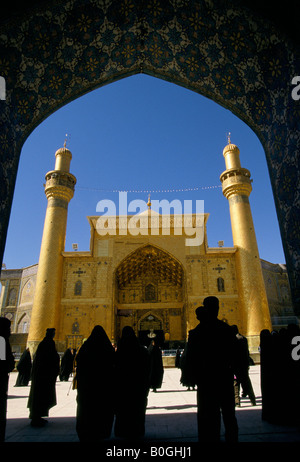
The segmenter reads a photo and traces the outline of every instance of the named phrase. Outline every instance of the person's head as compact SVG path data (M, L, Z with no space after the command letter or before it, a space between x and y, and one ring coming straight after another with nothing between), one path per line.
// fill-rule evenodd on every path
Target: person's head
M237 325L232 325L231 328L235 336L236 335L240 332L239 331Z
M47 328L46 333L46 338L51 339L53 339L55 335L55 330L56 332L55 328Z
M134 329L130 326L125 326L122 330L122 335L118 343L118 350L123 349L134 349L138 348L139 344L139 341L135 334Z
M132 339L136 337L133 328L130 326L125 326L122 330L122 338L125 339Z
M105 343L111 345L111 343L104 328L100 325L95 325L90 335L89 339L93 341Z
M196 308L195 313L197 318L200 322L204 320L207 316L207 310L204 306L200 306Z
M208 296L210 297L206 297L203 302L204 308L208 309L207 310L207 314L209 318L209 319L213 319L217 318L219 311L219 300L217 297L213 296Z
M91 336L96 337L98 337L106 335L106 334L102 326L100 325L95 325L91 333Z
M0 336L5 337L3 338L8 339L10 335L11 322L8 318L2 317L0 317Z
M110 350L112 345L104 329L101 325L95 325L92 330L91 334L90 335L86 341L88 346L90 347L97 348L107 348Z

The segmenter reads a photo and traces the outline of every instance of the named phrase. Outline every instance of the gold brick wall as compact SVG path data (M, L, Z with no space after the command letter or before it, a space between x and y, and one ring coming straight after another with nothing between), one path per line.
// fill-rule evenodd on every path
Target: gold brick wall
M207 295L216 295L220 301L219 318L231 324L236 324L240 327L243 321L239 307L239 290L236 271L236 248L207 248L206 238L200 247L186 247L184 236L118 236L99 236L94 229L91 241L91 251L81 252L63 252L63 269L59 313L60 312L58 334L61 341L60 349L64 350L68 346L78 347L84 338L88 337L96 324L102 325L112 341L116 342L118 336L125 325L131 325L137 333L146 318L152 315L158 319L170 342L185 341L189 330L197 325L195 310ZM159 279L157 276L149 274L138 275L124 287L118 287L116 275L118 269L127 258L134 257L136 252L149 245L162 252L182 268L184 277L180 285ZM2 315L13 311L15 321L13 325L14 332L20 332L22 321L30 323L30 317L36 279L36 265L34 273L21 271L18 279L4 270L1 277L2 287L1 297L2 305ZM263 272L272 315L284 316L292 314L286 271L280 270L279 265L274 265L264 262ZM146 285L152 283L155 287L155 300L145 300ZM14 307L8 305L8 295L12 287L16 289L18 296Z

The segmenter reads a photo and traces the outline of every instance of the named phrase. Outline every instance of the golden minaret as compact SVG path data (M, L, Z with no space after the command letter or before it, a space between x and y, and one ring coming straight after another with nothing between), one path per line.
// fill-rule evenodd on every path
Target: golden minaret
M236 260L236 267L239 298L239 304L241 312L242 324L239 328L241 334L245 335L248 339L249 347L250 351L257 353L259 342L259 336L262 329L271 329L271 320L257 243L251 210L249 201L249 197L252 190L252 181L250 177L250 171L241 167L238 147L230 142L230 138L228 138L228 145L224 148L223 153L225 160L226 169L220 176L224 196L228 199L229 203L232 232L234 245L237 249Z
M76 182L75 176L69 173L70 165L72 154L66 147L66 141L64 147L57 150L55 154L56 160L54 170L48 172L45 177L46 181L45 188L45 193L48 200L41 246L35 292L28 338L28 346L33 353L38 344L44 337L47 328L56 328L56 333L55 340L58 343L64 339L60 339L59 326L59 307L61 292L63 264L63 259L62 252L64 252L67 220L68 205L74 194L74 189Z

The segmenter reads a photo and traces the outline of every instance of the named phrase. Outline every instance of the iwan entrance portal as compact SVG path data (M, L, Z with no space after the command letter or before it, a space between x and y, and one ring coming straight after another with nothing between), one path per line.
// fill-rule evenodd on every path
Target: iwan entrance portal
M184 271L182 265L170 254L153 245L147 245L133 252L121 262L116 271L116 300L117 314L116 321L117 339L121 334L122 328L127 325L132 326L142 343L147 346L154 337L161 345L185 341L186 333L184 326L186 297L184 279Z

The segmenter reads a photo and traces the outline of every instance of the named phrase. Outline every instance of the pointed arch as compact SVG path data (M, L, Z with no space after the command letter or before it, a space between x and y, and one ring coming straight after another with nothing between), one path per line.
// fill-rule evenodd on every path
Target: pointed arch
M36 126L57 109L85 93L121 78L141 72L170 81L208 97L231 111L253 129L264 147L271 180L292 292L292 296L296 312L300 314L300 259L296 257L300 246L300 233L299 176L295 167L300 163L300 141L299 108L292 96L291 83L299 68L300 55L297 42L289 39L282 30L280 19L276 25L259 12L255 14L247 4L231 0L224 2L216 0L191 1L167 0L119 0L113 1L76 0L72 2L50 1L25 10L19 15L4 16L1 26L1 71L6 83L6 96L0 116L0 185L1 234L0 253L2 259L21 149L26 139Z
M157 274L178 285L182 286L184 281L184 269L181 262L167 251L153 244L146 244L133 251L120 262L115 270L115 276L119 287L134 279L139 274L149 270L153 270Z

